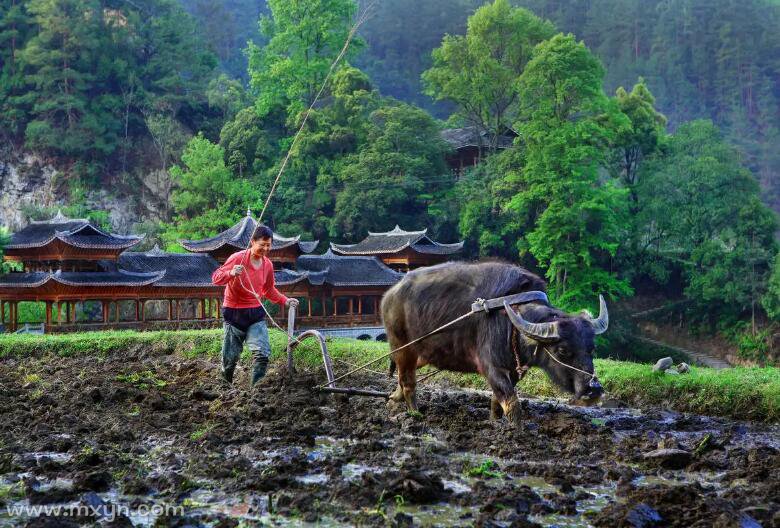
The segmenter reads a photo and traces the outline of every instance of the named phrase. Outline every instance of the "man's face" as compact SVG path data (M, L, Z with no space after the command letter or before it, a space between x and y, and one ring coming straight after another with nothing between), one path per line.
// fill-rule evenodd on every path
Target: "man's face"
M253 240L251 244L251 252L253 256L259 258L267 255L271 248L272 242L272 238L261 238L263 239Z

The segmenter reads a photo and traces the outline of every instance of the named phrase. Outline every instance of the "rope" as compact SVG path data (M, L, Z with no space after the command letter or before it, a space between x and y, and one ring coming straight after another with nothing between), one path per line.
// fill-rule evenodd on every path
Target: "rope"
M436 333L468 317L476 312L472 310L447 323L424 335L419 337L368 362L353 369L329 382L329 385L334 383L352 374L384 359L391 355ZM316 388L322 388L326 386L324 383Z
M595 370L593 374L580 369L568 364L564 363L559 360L550 352L546 346L544 346L543 349L552 359L561 365L589 376L591 379L596 378Z
M339 61L343 58L351 42L360 26L368 19L368 13L374 3L368 5L362 13L359 13L355 23L350 30L343 46L335 60L331 63L330 67L317 93L308 108L299 128L296 133L270 190L257 221L259 225L261 221L290 158L295 147L308 119L310 114L324 90L329 80L331 75ZM296 339L292 341L286 331L273 319L268 311L263 304L262 299L255 290L250 277L249 284L251 289L247 288L243 282L242 275L238 275L239 283L244 290L250 293L257 299L266 315L273 325L287 335L288 345L293 341L301 342ZM246 251L241 261L241 265L243 266L250 249L252 240L250 236L247 246Z

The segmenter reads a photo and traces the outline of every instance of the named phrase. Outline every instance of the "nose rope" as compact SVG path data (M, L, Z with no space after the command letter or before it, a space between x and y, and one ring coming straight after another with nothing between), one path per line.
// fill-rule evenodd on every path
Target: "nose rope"
M596 379L596 375L595 372L591 373L585 371L563 362L556 358L549 350L547 346L542 346L543 350L555 361L563 366L587 375L590 376L591 380Z

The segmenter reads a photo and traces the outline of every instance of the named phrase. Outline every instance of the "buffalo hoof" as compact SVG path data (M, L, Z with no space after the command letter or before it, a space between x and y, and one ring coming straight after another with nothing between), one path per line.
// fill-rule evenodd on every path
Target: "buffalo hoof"
M505 411L505 415L509 422L515 426L519 428L523 426L523 422L520 404L516 404L511 407Z
M405 402L392 399L387 399L386 406L388 410L391 415L395 415L400 414L406 412L407 408Z
M404 399L403 390L400 385L398 385L393 393L390 394L389 399L391 401L398 402L402 402Z

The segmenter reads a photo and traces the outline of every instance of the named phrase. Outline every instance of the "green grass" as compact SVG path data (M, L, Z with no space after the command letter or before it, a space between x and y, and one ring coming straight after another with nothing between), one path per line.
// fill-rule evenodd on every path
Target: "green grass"
M693 366L690 373L676 376L653 372L650 364L601 359L595 361L598 376L609 395L633 405L658 406L674 410L765 421L780 421L780 369L772 367L737 367L723 371ZM204 355L217 358L220 353L222 330L165 331L149 332L119 331L37 336L33 335L0 335L0 358L38 356L56 354L60 356L89 355L105 356L149 350L180 354L188 358ZM363 364L388 352L388 344L348 339L328 340L328 349L334 361L337 374L352 369L344 363ZM532 369L518 387L523 394L546 397L560 395L541 370ZM488 388L481 376L443 372L423 384L439 383L482 389ZM296 363L302 366L318 366L322 364L320 351L313 340L307 340L295 351ZM286 335L273 329L270 333L274 361L282 359L285 354ZM368 368L386 373L389 361L384 358ZM243 355L248 359L248 350Z

